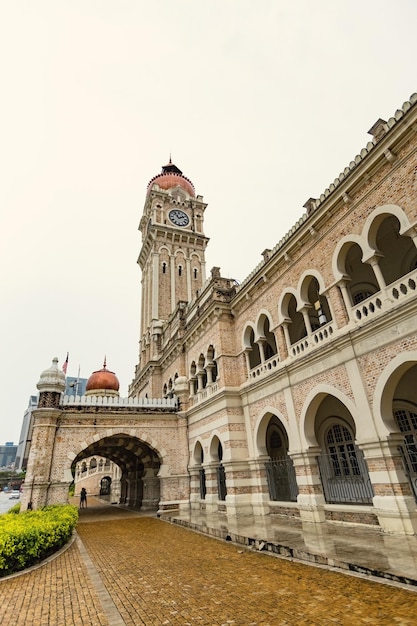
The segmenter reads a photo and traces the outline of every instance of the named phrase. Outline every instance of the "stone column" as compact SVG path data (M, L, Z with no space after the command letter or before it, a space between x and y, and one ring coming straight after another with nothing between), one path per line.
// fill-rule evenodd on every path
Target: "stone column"
M270 511L269 503L270 499L265 463L271 459L267 454L248 461L249 473L252 486L252 507L254 515L268 515Z
M159 253L152 253L152 289L151 312L151 316L152 320L160 318L159 311Z
M151 468L147 468L143 477L142 481L143 485L143 489L142 510L157 510L159 502L160 496L159 479L156 475L157 470Z
M372 266L377 281L380 287L381 292L386 286L386 282L379 266L379 261L380 255L375 254L369 259L365 262Z
M286 341L285 330L285 325L277 327L277 331L275 334L277 343L278 353L278 357L280 361L285 360L288 356L288 345Z
M217 512L219 499L218 494L217 473L217 469L219 465L219 461L214 461L216 462L211 462L205 465L206 477L206 511L210 513Z
M347 278L346 280L345 279L339 281L338 286L340 287L341 293L343 300L349 319L351 318L352 304L349 293L347 287Z
M30 508L36 509L45 506L49 503L49 496L56 432L58 425L61 411L56 409L35 409L33 412L33 418L34 422L31 445L23 493L21 501L21 508L22 512ZM64 498L61 502L68 502L68 490Z
M193 377L189 379L189 393L191 397L195 395L197 390L196 391L196 386L197 378L195 377Z
M265 339L260 338L257 342L258 344L260 354L261 364L265 363L266 360L265 355Z
M170 259L171 265L170 269L171 281L171 311L174 311L176 304L176 277L175 256L171 255Z
M200 470L204 468L201 464L197 466L189 467L190 481L190 498L191 510L198 511L205 508L205 506L201 506L202 502L200 494Z
M186 261L186 270L187 290L187 298L189 302L193 299L192 288L191 264L191 262L189 258L187 258Z
M417 515L416 502L407 477L404 470L400 447L405 442L402 433L392 433L387 440L361 443L359 447L363 451L367 463L370 477L374 492L373 505L381 527L385 532L407 535L417 534Z
M197 373L197 391L199 391L203 390L203 386L204 370L198 370Z
M304 305L300 310L301 314L302 313L305 325L307 331L307 335L311 335L313 331L312 330L310 318L308 314L308 310L311 309L311 305Z
M338 285L334 284L328 289L328 296L329 300L332 304L331 309L334 314L335 318L334 320L338 328L342 328L349 322L349 318L348 311L346 307L346 303L341 290Z
M245 348L244 353L245 359L246 361L247 372L246 374L248 378L249 374L249 373L251 369L250 362L250 358L249 356L250 350L249 348Z
M325 522L325 516L324 506L325 502L317 459L317 457L320 453L320 448L318 447L311 447L306 451L289 452L289 455L293 460L299 492L297 499L301 520L311 522Z
M252 478L247 461L223 461L221 462L225 469L227 494L226 499L226 506L227 514L233 517L245 516L253 514L252 499Z
M288 326L289 322L284 322L283 321L282 326L284 333L287 349L287 354L290 355L291 345L291 340Z

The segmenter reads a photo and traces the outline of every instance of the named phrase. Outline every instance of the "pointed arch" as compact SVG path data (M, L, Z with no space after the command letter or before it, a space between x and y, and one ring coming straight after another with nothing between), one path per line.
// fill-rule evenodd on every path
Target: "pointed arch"
M378 207L367 217L363 229L363 238L367 241L370 248L377 250L376 238L378 230L383 221L389 216L395 216L398 220L400 227L398 232L402 235L406 235L408 230L410 229L410 223L406 214L400 206L392 204L387 204Z
M373 403L373 408L377 431L380 437L385 437L390 434L399 431L393 412L393 402L396 389L401 379L410 368L414 367L417 363L417 351L412 351L399 354L392 359L386 366L381 373L375 387Z
M288 307L292 295L296 302L296 310L300 309L299 295L297 290L288 286L285 291L281 295L279 299L278 306L278 312L279 322L281 323L289 319Z
M346 269L346 258L351 248L356 244L360 249L362 253L362 261L367 258L370 258L374 252L371 247L367 244L365 239L360 235L351 234L342 238L337 244L334 250L332 260L332 270L336 281L342 280L342 279L347 277L348 273Z
M289 448L293 447L290 438L290 427L289 422L282 414L282 413L272 406L268 406L263 409L256 422L254 429L254 439L256 456L263 455L267 455L268 453L266 445L266 438L267 430L271 417L274 416L280 421L287 434L289 442Z
M323 384L314 387L306 397L300 416L300 434L302 447L306 448L319 446L319 442L317 438L315 429L316 425L316 418L320 405L327 396L332 396L338 400L345 406L347 410L351 415L356 427L356 436L358 440L362 438L360 422L357 418L357 408L353 401L340 390L330 385Z

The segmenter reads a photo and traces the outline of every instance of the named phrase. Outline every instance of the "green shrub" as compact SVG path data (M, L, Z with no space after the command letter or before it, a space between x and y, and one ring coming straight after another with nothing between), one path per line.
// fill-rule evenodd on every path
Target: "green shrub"
M16 514L20 513L21 503L19 502L10 508L7 512L7 514L13 513L11 514Z
M71 505L51 505L35 511L28 511L18 515L9 512L0 516L0 577L23 569L45 558L59 549L70 539L78 520L78 512L76 507Z

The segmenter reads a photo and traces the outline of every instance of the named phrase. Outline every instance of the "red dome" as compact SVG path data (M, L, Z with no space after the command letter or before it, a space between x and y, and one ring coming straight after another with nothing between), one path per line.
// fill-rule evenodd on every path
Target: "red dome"
M154 184L158 184L161 189L168 190L178 186L185 190L190 196L195 197L195 191L194 186L190 180L184 176L180 170L170 160L169 164L162 167L162 173L151 179L148 185L147 193L149 193Z
M99 390L106 390L119 391L119 382L117 377L114 372L107 370L105 361L102 369L92 373L87 382L86 391Z

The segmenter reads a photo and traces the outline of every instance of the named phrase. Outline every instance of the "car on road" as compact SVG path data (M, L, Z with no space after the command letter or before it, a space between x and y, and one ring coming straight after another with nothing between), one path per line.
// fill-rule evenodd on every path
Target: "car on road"
M18 490L12 490L9 496L9 499L19 499L20 497L20 491Z

